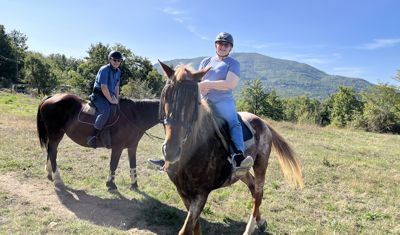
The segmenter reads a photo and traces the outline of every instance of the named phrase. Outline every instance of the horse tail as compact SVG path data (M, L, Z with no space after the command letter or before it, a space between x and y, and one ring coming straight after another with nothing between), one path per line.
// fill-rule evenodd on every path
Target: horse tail
M292 184L296 187L302 188L304 185L301 166L299 162L296 158L293 150L288 143L279 133L266 123L271 132L272 136L272 144L274 149L277 153L277 157L283 173L288 182Z
M49 141L47 130L44 124L41 113L41 108L44 102L52 96L46 96L41 102L38 107L37 116L37 131L41 147L47 149L48 139Z

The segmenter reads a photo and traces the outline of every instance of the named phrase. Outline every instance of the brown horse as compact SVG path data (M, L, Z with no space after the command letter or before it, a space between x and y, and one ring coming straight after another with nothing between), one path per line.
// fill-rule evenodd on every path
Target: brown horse
M91 123L88 113L84 115L81 111L88 102L75 95L71 94L55 94L42 100L38 108L37 117L37 130L41 146L46 148L47 152L47 162L46 167L49 179L54 181L55 184L63 184L57 164L57 149L61 140L65 134L78 144L85 147L89 147L86 142L86 138L93 132L93 123L95 116L91 116ZM106 184L109 190L115 190L117 188L114 182L115 174L122 151L126 148L128 149L131 181L131 189L137 189L136 160L136 152L139 140L148 129L159 123L158 115L159 107L159 100L137 100L121 99L119 105L119 111L113 121L108 128L109 134L109 144L111 149L110 172ZM104 147L103 141L97 141L98 147ZM82 121L82 117L89 117L88 119Z
M263 190L266 171L270 154L272 147L276 150L278 159L282 170L287 180L296 186L303 187L303 180L300 165L288 143L273 129L264 121L256 115L247 112L239 113L243 120L247 121L250 125L254 136L251 142L246 144L246 154L254 157L254 175L249 172L241 175L232 174L232 167L227 158L229 154L227 145L221 133L220 128L223 122L212 114L212 110L204 100L200 102L199 95L198 82L209 69L204 69L196 72L192 72L184 66L179 67L176 71L161 62L161 66L169 80L162 91L160 109L160 116L163 120L165 132L165 139L162 149L165 160L164 170L167 171L169 177L173 182L188 211L186 221L178 234L201 234L199 217L207 200L209 193L213 190L221 187L230 185L240 180L246 184L252 195L253 209L244 234L253 234L256 225L261 229L265 229L266 221L261 219L259 208L263 197Z

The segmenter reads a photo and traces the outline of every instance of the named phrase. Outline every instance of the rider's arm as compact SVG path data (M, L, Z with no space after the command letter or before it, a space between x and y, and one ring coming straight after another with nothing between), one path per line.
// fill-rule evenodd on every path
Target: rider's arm
M237 86L239 81L239 77L234 73L230 71L227 74L226 80L222 80L214 81L205 80L199 83L200 88L206 90L214 89L219 90L226 90L233 89Z

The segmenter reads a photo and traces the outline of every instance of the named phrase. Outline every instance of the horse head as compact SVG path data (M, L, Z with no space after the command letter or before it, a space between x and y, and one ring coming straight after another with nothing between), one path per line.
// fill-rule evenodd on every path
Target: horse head
M180 158L183 146L189 136L191 135L194 123L198 120L200 99L198 83L204 75L208 72L210 68L206 68L195 72L183 64L175 70L160 61L159 62L167 78L167 81L161 93L160 118L163 121L165 133L165 140L162 147L162 151L164 156L166 165L164 167L166 171L170 164L177 162Z

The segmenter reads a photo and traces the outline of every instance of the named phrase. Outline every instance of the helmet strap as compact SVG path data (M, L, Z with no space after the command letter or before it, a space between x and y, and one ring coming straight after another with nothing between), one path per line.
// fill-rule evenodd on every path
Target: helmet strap
M229 56L229 53L224 56L218 54L218 52L216 49L216 55L217 53L218 57L224 59Z

